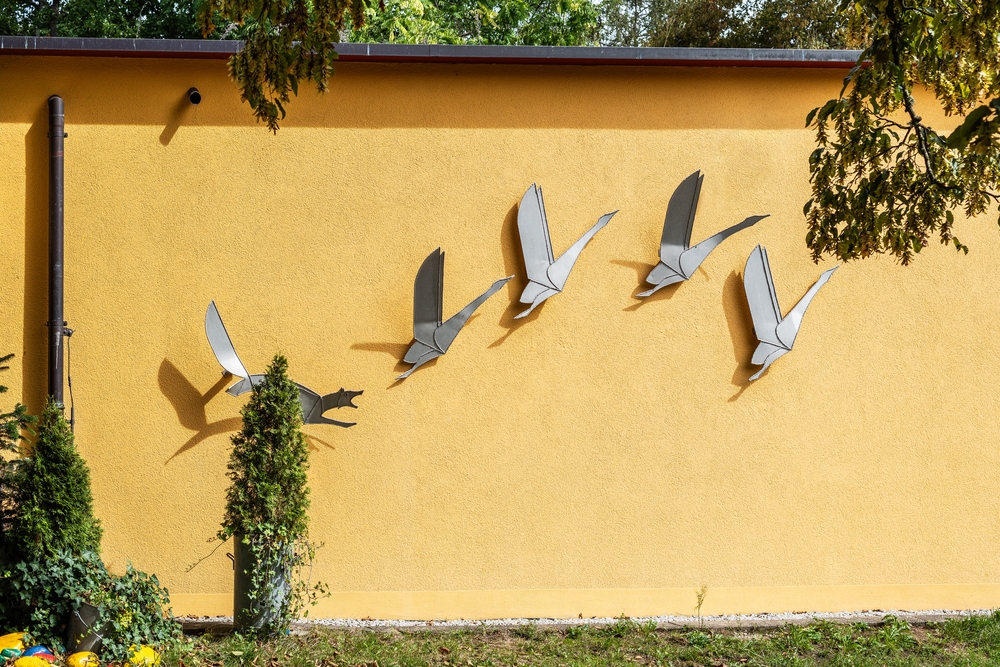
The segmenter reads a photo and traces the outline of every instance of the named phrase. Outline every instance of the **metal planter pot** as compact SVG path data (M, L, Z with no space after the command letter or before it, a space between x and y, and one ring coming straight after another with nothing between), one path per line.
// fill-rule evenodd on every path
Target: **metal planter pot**
M243 535L235 535L234 540L234 628L238 630L258 629L276 622L280 619L282 609L291 593L291 571L287 566L291 556L292 545L277 548L284 552L279 560L282 565L274 569L259 600L251 600L250 593L253 573L261 567L248 544L243 539ZM262 560L267 561L272 560L266 551Z
M86 651L98 652L100 648L105 634L111 630L111 623L108 622L100 626L96 625L100 622L100 612L99 608L84 602L80 607L71 613L68 625L67 648L67 654Z

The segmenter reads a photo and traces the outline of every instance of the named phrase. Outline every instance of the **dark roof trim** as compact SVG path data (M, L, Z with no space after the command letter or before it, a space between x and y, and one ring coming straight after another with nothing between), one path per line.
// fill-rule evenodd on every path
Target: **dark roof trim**
M336 46L342 62L352 62L527 64L699 66L802 67L850 68L855 63L861 51L837 50L676 48L582 47L443 45L378 44L343 43ZM239 41L18 37L1 36L0 55L56 55L88 57L196 58L223 59L237 52L241 45Z

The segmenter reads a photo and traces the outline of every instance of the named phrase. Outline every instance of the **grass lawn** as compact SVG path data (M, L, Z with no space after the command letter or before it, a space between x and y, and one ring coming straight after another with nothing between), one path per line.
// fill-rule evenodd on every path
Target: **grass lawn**
M478 667L529 665L550 666L661 665L729 667L830 665L886 667L909 665L1000 665L1000 611L991 616L975 617L915 627L893 617L886 617L881 625L817 623L801 627L791 625L772 630L742 631L703 631L695 629L659 629L624 619L610 626L552 630L529 626L507 629L399 631L348 630L315 628L307 634L257 642L238 635L192 637L163 653L164 667Z

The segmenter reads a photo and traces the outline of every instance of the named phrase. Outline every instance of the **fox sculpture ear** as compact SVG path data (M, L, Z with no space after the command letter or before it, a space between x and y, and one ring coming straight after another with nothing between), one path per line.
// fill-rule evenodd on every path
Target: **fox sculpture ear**
M617 211L605 215L558 259L554 258L541 189L533 183L522 198L518 211L518 232L527 275L529 282L522 292L519 302L530 305L528 309L516 315L515 319L526 317L540 304L564 289L568 276L587 243L607 224Z

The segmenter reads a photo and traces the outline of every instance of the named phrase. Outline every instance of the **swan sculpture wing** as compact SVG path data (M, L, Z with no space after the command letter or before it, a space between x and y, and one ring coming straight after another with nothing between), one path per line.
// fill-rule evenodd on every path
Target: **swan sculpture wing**
M251 387L255 384L255 379L264 376L251 376L237 354L213 299L207 309L205 319L205 331L210 345L217 360L226 372L236 377L243 378L242 382L248 382ZM231 392L241 383L238 383L226 391L234 395L239 395Z
M529 282L522 292L519 302L531 305L528 309L516 315L514 319L526 317L540 304L563 289L569 274L583 249L598 231L605 226L617 211L605 215L558 259L554 258L541 189L533 183L522 198L518 211L518 231L527 275Z
M660 253L660 261L670 268L680 273L680 255L690 247L691 237L702 185L704 177L699 170L687 177L675 190L668 204L661 238Z
M749 256L744 270L744 287L757 338L762 342L779 346L783 346L776 333L776 329L781 320L781 312L773 282L766 249L758 244Z
M495 281L490 288L445 322L434 332L434 339L437 347L442 353L446 352L468 320L481 305L514 277L510 276Z
M415 339L427 346L434 347L434 332L442 323L444 263L444 253L438 248L427 256L417 272L414 283L413 330Z
M808 306L819 290L830 278L835 270L840 267L836 266L822 273L815 283L776 327L777 338L790 349L793 344Z
M744 286L756 333L759 343L750 362L755 365L762 365L761 369L749 378L750 382L758 379L776 359L791 350L805 312L809 304L818 291L828 280L837 267L830 269L823 273L806 294L786 316L782 318L769 265L766 249L759 245L751 253L747 261L744 274Z
M519 206L517 219L519 238L527 276L530 281L552 289L557 289L556 285L552 284L548 275L548 270L555 260L553 254L541 188L533 183L523 196Z

